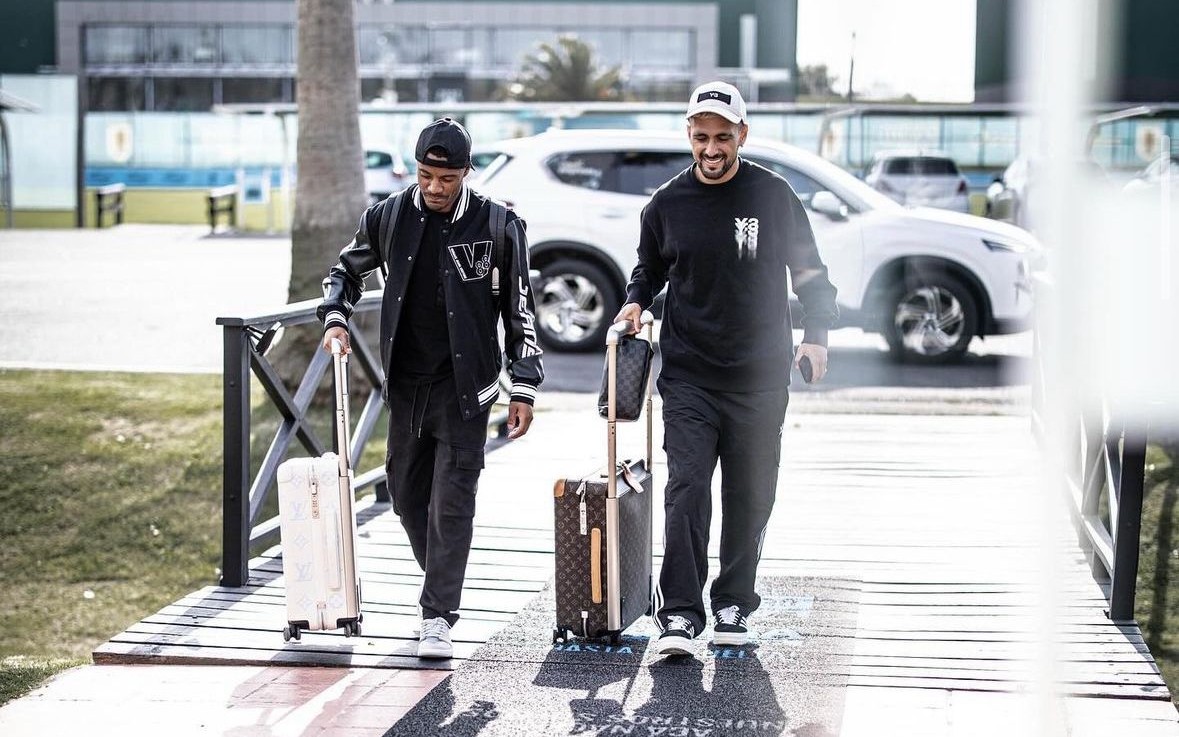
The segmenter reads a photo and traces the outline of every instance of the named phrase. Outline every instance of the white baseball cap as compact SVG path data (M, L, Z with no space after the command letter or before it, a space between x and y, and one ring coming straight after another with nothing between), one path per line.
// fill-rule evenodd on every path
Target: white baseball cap
M692 92L685 118L689 119L701 113L715 113L734 123L742 123L746 117L746 105L739 91L732 85L719 81L714 81L700 85Z

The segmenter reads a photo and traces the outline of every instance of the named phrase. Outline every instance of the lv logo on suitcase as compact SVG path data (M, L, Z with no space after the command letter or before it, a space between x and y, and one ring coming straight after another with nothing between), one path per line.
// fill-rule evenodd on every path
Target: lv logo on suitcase
M554 644L573 637L606 638L616 644L623 630L650 611L652 588L652 472L651 363L649 359L652 317L645 312L642 320L647 326L647 340L625 338L646 345L634 346L636 355L648 355L641 382L632 383L645 395L647 440L645 459L618 461L616 449L618 346L631 327L622 321L608 331L605 387L608 461L605 469L580 479L559 479L554 486L555 508L555 565L556 623L553 635ZM631 397L632 403L641 405L644 396Z

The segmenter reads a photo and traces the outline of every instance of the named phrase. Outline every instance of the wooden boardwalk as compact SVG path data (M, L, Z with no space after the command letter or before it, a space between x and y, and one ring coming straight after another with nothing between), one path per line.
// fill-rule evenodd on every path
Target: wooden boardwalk
M913 727L911 734L941 734L936 725L973 724L977 734L1011 733L996 730L1047 690L1059 698L1060 720L1078 734L1179 735L1179 716L1137 627L1113 625L1103 614L1104 597L1076 543L1059 490L1046 488L1026 417L1009 415L923 415L808 412L808 397L800 396L788 414L777 505L767 535L760 572L766 576L813 577L842 582L831 596L855 615L834 634L829 672L799 675L824 678L846 690L842 735L870 735L889 718ZM179 662L330 665L385 668L458 668L545 586L552 573L551 489L556 478L589 473L603 456L604 429L587 399L539 414L529 438L490 453L480 492L475 548L472 552L453 661L426 663L413 658L416 590L421 577L392 511L363 505L360 550L366 613L362 637L307 633L302 643L284 644L281 567L277 548L253 561L249 588L205 587L127 629L94 652L95 662ZM628 426L621 435L623 445L639 448L638 427ZM657 489L667 476L656 451Z

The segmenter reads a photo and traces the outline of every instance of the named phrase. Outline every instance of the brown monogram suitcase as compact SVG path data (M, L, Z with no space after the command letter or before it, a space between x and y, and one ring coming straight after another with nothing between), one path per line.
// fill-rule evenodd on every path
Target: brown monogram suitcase
M608 331L606 370L607 400L607 467L580 479L561 479L555 483L555 568L556 624L553 635L554 644L574 637L605 638L616 644L623 630L650 611L652 588L652 433L650 374L646 375L646 458L617 460L616 444L617 347L620 340L629 330L629 323L619 323ZM643 313L649 343L652 319L650 313Z

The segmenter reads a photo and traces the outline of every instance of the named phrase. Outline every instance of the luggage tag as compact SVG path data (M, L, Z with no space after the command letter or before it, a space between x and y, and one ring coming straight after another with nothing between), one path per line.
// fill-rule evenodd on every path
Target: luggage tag
M583 479L576 492L579 494L579 531L582 536L587 535L587 507L586 500L587 482Z

